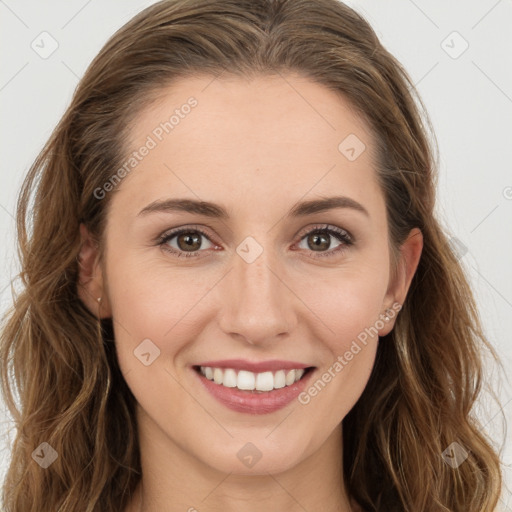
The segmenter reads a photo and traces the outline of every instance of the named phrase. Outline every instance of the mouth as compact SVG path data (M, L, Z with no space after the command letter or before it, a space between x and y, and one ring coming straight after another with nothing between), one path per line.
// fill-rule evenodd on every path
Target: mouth
M252 393L268 393L272 391L289 387L306 377L315 367L298 368L290 369L280 369L276 371L267 371L258 373L246 370L237 370L233 368L226 368L206 366L192 366L195 371L207 379L222 387L231 388Z
M304 391L315 372L316 367L296 364L304 368L285 368L256 372L245 369L216 366L196 365L192 366L193 372L197 377L205 390L215 399L224 406L236 412L256 415L272 413L289 405Z

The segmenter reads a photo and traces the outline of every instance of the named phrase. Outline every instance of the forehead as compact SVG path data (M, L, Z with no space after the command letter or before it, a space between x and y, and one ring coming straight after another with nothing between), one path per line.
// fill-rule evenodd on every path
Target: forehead
M273 200L279 204L317 195L331 195L335 192L350 196L362 203L372 203L380 192L375 178L374 143L370 129L343 96L306 78L296 75L274 75L247 79L239 77L215 78L210 76L181 78L161 92L158 100L138 115L130 130L128 145L131 152L150 146L119 186L125 205L142 205L159 198L185 195L230 205L228 201Z

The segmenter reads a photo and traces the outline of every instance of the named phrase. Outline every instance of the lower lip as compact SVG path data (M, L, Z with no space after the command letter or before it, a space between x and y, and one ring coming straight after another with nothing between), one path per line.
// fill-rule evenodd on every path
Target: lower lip
M274 412L285 407L293 401L306 387L315 369L310 369L300 380L289 386L282 388L266 392L259 392L245 391L220 385L208 379L195 369L191 369L200 380L204 387L220 402L230 409L238 412L252 414L266 414Z

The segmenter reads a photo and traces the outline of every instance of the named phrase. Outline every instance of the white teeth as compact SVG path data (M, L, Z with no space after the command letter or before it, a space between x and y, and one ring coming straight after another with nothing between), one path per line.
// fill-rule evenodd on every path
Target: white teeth
M274 378L274 388L279 389L285 387L286 383L285 380L285 372L284 370L280 370L275 373Z
M254 390L255 386L255 376L253 372L243 371L239 371L237 381L237 387L242 390Z
M232 369L226 369L224 372L223 380L222 384L227 387L236 387L237 385L237 376L236 372Z
M255 373L244 370L236 371L230 368L226 369L207 367L201 366L200 371L208 380L212 380L217 384L232 388L236 387L241 390L256 391L264 392L289 386L298 381L304 375L305 369L279 370L274 373L270 371L259 373Z
M210 367L201 367L201 371L203 371L207 379L211 380L213 379L213 369Z
M216 384L222 384L223 382L223 371L219 368L215 368L213 372L213 379Z
M294 383L295 381L295 370L289 370L286 374L285 382L287 386L288 386Z
M274 387L274 378L272 372L268 371L263 373L258 373L256 379L256 389L260 391L271 391Z

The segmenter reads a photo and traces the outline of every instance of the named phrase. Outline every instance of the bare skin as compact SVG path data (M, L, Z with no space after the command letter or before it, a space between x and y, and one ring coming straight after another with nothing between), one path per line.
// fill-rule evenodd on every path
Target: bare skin
M377 184L372 150L375 145L369 129L342 98L318 84L292 74L254 79L197 77L178 80L157 103L141 114L132 128L131 147L140 148L159 124L194 95L197 104L138 164L115 189L107 223L105 258L101 262L84 226L80 297L100 317L113 317L119 362L123 375L136 398L143 479L124 512L254 512L263 510L346 512L359 510L343 486L341 421L358 400L369 379L380 337L392 330L397 314L387 321L321 391L306 404L296 401L272 413L255 415L233 411L214 399L203 387L192 366L203 360L240 358L255 361L275 359L298 361L314 367L319 379L367 328L374 325L392 305L403 304L421 254L423 241L420 230L413 230L401 249L401 265L396 279L391 279L387 221L383 194ZM214 202L227 210L229 218L221 219L183 211L154 212L138 215L149 203L170 198L184 198ZM334 196L347 196L364 207L368 214L353 208L336 208L299 217L286 217L295 203ZM186 227L199 237L200 247L188 252L183 236L176 236L160 246L156 237L178 227ZM327 226L348 231L355 240L351 246L328 233L321 248L314 245L314 231ZM133 352L147 338L161 351L150 365L143 365ZM353 161L337 147L351 133L367 146ZM250 235L263 250L250 264L237 253L237 248ZM262 453L259 461L249 468L236 456L249 441ZM200 227L207 235L192 231ZM99 310L96 297L103 297Z

